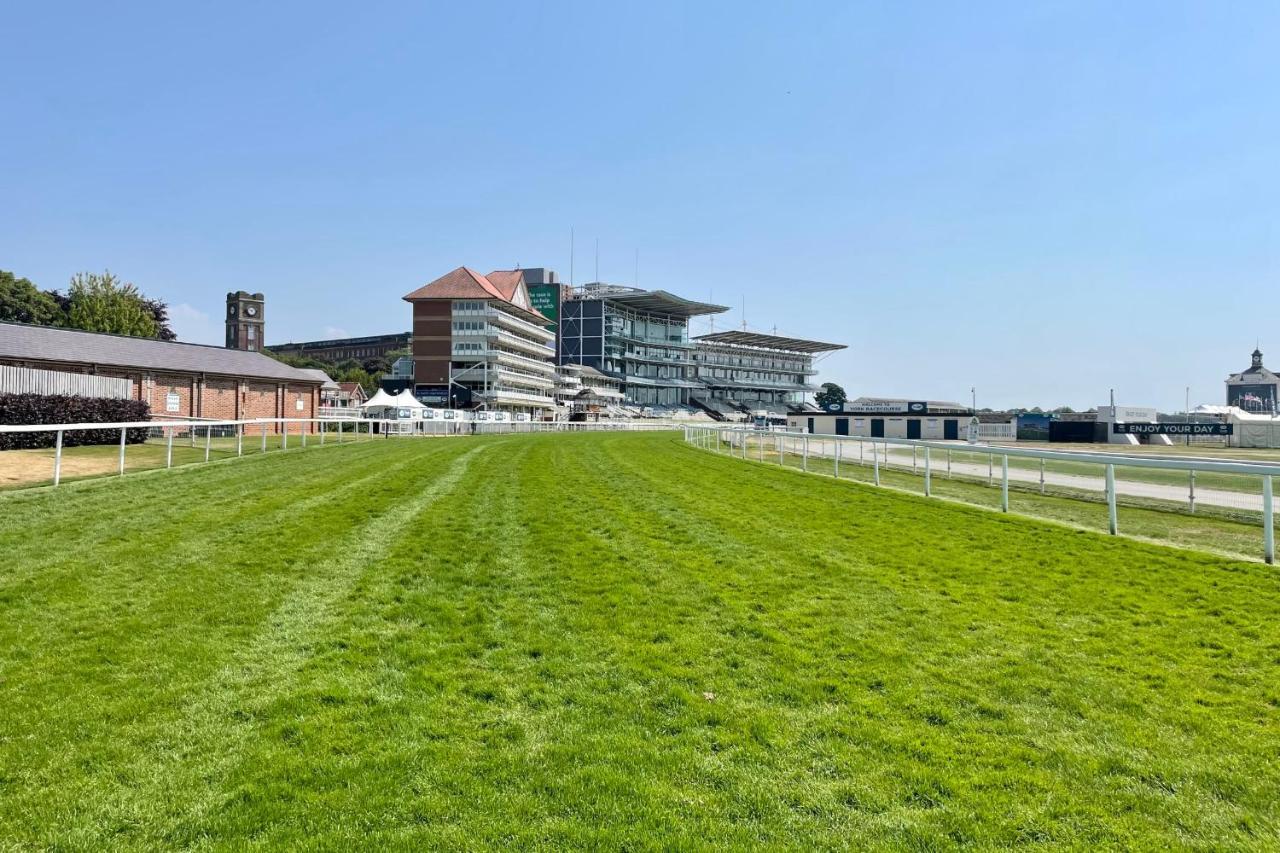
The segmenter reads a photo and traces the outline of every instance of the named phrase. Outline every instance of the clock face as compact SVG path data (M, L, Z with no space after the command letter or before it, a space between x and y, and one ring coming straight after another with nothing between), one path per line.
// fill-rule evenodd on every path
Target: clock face
M246 311L247 315L251 317L256 315L257 311L256 307L252 306L247 306Z

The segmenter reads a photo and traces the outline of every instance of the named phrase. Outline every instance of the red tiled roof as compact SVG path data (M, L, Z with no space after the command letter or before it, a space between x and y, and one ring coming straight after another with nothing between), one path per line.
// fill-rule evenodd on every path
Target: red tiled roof
M527 314L532 321L545 323L551 321L535 309L518 305L512 300L523 279L522 271L496 271L491 274L497 281L462 266L402 297L406 301L441 299L497 299Z
M497 270L484 277L503 294L504 299L509 301L513 298L516 291L523 279L523 273L519 270Z
M359 390L362 392L362 388L359 383L353 382L341 382L337 384L341 390L348 393L353 393Z
M452 271L403 297L407 302L422 299L498 299L509 301L486 277L464 266Z

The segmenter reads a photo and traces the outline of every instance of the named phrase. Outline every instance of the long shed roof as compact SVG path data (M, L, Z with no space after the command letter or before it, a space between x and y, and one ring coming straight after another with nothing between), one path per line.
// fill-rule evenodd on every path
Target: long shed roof
M256 352L199 344L160 341L153 339L13 323L0 323L0 359L60 362L162 371L211 374L271 379L318 385L324 381L304 371Z

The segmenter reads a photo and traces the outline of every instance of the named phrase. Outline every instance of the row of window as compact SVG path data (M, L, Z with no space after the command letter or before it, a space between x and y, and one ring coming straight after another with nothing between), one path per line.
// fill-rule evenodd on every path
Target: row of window
M797 371L809 369L809 364L803 361L757 358L733 358L700 352L695 350L693 354L693 359L698 362L711 365L734 366L740 366L781 370L786 371Z
M483 332L488 324L482 320L454 320L452 323L452 331L456 333L459 332Z

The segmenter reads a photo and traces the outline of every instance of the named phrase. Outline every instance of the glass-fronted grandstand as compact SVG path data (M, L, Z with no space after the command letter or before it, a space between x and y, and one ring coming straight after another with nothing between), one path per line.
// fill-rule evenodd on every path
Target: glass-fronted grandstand
M559 360L561 364L584 364L619 380L625 403L633 407L681 408L690 406L690 397L703 387L694 377L693 348L688 332L689 317L726 312L728 307L687 300L661 290L650 291L595 282L570 291L560 310Z
M844 349L845 345L744 331L724 331L697 336L693 341L693 377L698 387L690 399L694 404L715 415L730 417L762 411L781 417L803 406L817 387L812 381L816 375L815 360L830 352Z

